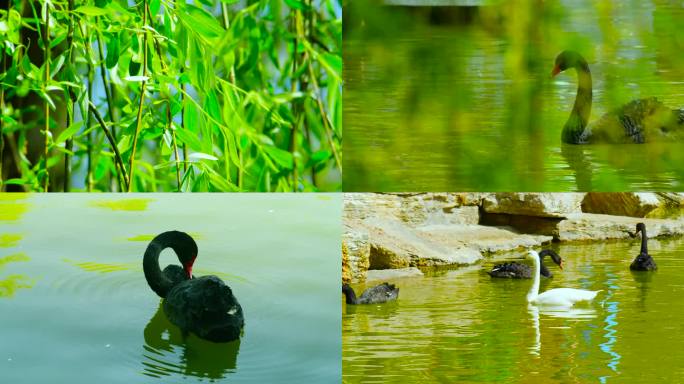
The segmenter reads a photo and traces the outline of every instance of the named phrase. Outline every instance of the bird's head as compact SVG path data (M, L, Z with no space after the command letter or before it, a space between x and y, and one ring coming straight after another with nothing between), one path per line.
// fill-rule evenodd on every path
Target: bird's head
M579 53L571 50L566 50L558 54L555 60L555 63L551 75L554 77L569 68L586 67L586 62Z

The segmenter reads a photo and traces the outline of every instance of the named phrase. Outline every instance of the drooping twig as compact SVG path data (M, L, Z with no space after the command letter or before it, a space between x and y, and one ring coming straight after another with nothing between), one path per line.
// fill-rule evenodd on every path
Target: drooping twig
M180 192L181 190L180 166L180 162L178 149L177 144L175 131L172 126L171 106L170 101L167 104L167 125L168 123L167 129L171 132L172 138L172 144L174 151L176 167L177 191Z
M132 149L129 164L129 177L126 191L131 192L132 188L134 173L135 157L137 145L137 141L142 123L142 111L144 103L145 92L147 72L147 38L148 32L144 28L147 24L148 16L148 11L147 0L143 0L143 4L143 64L142 62L143 70L143 78L140 89L140 97L137 114L136 127L133 138L132 145Z
M0 117L0 193L3 189L3 169L4 147L4 138L3 125L3 121ZM0 115L4 113L4 92L5 86L1 84L0 89ZM6 58L5 49L0 50L0 55L2 55L2 61L0 64L0 71L5 71L6 62Z
M65 142L64 182L63 191L68 192L70 191L71 165L71 158L70 153L73 148L73 137L68 137ZM66 40L67 49L69 50L68 56L69 58L68 62L72 66L74 65L73 56L73 36L74 24L71 12L74 7L73 0L68 0L67 5L69 17L69 22ZM74 110L76 101L76 97L72 89L69 86L68 90L71 106L67 108L67 120L66 124L67 128L73 124L74 118Z
M306 38L310 41L314 38L314 27L315 15L313 7L312 0L307 0L307 19L308 27L307 34ZM308 119L304 118L303 121L303 125L307 143L308 143L310 150L310 154L312 151L312 147L313 147ZM317 185L316 174L316 164L313 162L311 162L311 180L314 187L318 186ZM306 92L308 88L308 82L303 80L302 85L302 92ZM305 60L308 61L308 51L305 54ZM310 61L308 64L310 65Z
M85 183L88 192L92 192L93 182L92 174L93 162L93 133L92 131L88 133L87 142L87 170ZM92 92L92 87L94 79L92 64L88 60L88 73L87 100L91 100ZM82 111L82 113L85 117L86 123L86 127L90 127L91 121L91 114L87 109L86 111ZM87 40L84 44L88 44Z
M180 161L175 129L174 130L172 125L171 104L171 100L167 99L167 130L172 134L172 145L174 152L176 167L177 191L181 193ZM158 40L153 37L153 44L156 50L159 62L162 68L162 73L167 74L167 67ZM150 18L149 22L154 28L154 15L150 12L149 3L146 5L148 14L150 14ZM187 171L187 165L184 164L185 168L184 172Z
M226 3L222 1L221 3L222 9L222 15L224 26L227 32L228 31L230 27L230 23L228 11L228 7ZM232 84L236 83L234 66L232 64L229 70L229 80Z
M103 51L102 37L101 32L97 29L96 35L99 57L99 63L101 79L103 84L104 89L108 107L107 114L109 115L109 119L113 122L116 121L114 113L113 95L112 86L108 80L106 75L105 58ZM115 126L112 126L112 134L115 139L117 135ZM100 16L96 17L96 22L99 22Z
M242 164L242 151L240 147L240 139L239 135L236 135L236 152L238 159L239 164L236 175L236 183L241 190L243 177L242 172L243 165ZM224 28L228 31L230 27L230 22L227 3L221 1L221 6ZM232 64L229 69L229 83L235 85L236 81L235 69ZM230 177L229 173L229 169L227 167L226 172L229 174L226 176Z
M301 110L299 102L293 98L291 107L294 118L290 139L289 148L293 159L292 188L295 193L298 189L298 168L296 159L297 145L297 132L299 124L301 120ZM299 40L300 40L302 33L301 23L302 23L300 10L295 10L292 25L294 29L292 60L292 68L291 91L293 94L297 91L297 87L300 80L296 75L298 69L300 58L298 51Z
M49 122L50 118L49 113L49 104L47 100L45 100L45 122L44 133L45 137L44 158L44 192L48 192L49 182L48 160L49 154L49 138L50 134L49 127ZM45 4L46 9L45 14L45 33L43 37L45 60L45 81L43 86L46 87L50 79L50 52L49 31L50 14L49 5ZM47 99L47 89L45 89Z
M181 84L181 128L184 132L186 128L185 123L185 85ZM183 149L184 160L183 164L184 170L184 175L188 171L188 167L187 163L188 153L187 145L184 141L182 149ZM183 74L183 70L181 67L181 75Z
M316 94L316 101L322 118L324 123L325 131L327 140L335 159L338 170L342 171L341 166L341 161L337 150L334 144L332 133L332 127L322 102L321 99L322 95L318 86L318 84L313 70L313 66L309 62L309 71L312 85Z
M76 31L77 29L80 34L85 48L85 52L88 71L87 76L88 83L87 90L86 100L92 100L92 89L94 81L95 71L93 62L90 58L94 57L90 48L91 42L84 31L84 27L78 19ZM87 187L88 192L92 191L93 186L92 171L93 156L92 152L93 142L93 132L88 132L87 155L87 170L85 183ZM91 109L87 107L85 111L81 111L86 121L86 127L90 127L91 120L89 110Z
M88 103L90 112L94 115L97 121L103 130L107 138L114 153L115 163L118 165L119 171L117 174L119 181L120 186L122 191L125 190L125 186L130 183L129 180L130 180L125 168L115 140L113 136L109 130L94 104L89 99Z

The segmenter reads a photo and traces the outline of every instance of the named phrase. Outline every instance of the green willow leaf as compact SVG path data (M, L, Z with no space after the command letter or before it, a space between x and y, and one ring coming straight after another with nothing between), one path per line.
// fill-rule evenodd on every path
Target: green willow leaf
M189 30L194 32L208 44L213 43L215 39L223 35L225 31L214 17L210 14L202 9L190 4L186 4L183 8L178 10L178 15L181 20Z
M184 144L188 144L189 148L195 151L199 151L202 150L202 144L195 134L186 129L177 129L176 134L177 140Z
M304 3L300 0L285 0L286 5L292 9L299 10L304 10L306 7Z
M56 145L58 145L64 143L67 139L72 137L74 135L80 130L83 125L83 121L78 121L73 124L69 127L60 133L54 143Z
M100 8L95 6L87 5L82 5L84 6L80 6L74 10L74 12L81 13L90 16L100 16L108 14L108 11L102 8Z
M115 36L111 36L107 45L106 67L111 69L118 63L119 55L120 54L119 49L119 39L117 35L113 35Z
M270 157L272 159L279 165L284 168L290 170L293 168L294 161L291 153L282 149L275 147L265 146L263 149Z
M149 6L151 15L157 15L159 12L161 5L161 1L159 0L150 0L149 2Z

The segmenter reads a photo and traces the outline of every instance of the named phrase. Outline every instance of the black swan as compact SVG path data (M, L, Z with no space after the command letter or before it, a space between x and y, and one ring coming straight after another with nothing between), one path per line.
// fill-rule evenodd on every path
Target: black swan
M383 303L397 299L399 291L393 284L383 283L374 287L366 289L362 294L360 298L357 298L353 289L347 284L343 284L342 289L346 299L346 304L378 304Z
M638 223L636 226L636 231L634 235L635 236L641 232L641 249L640 253L634 260L631 264L630 267L631 270L642 271L649 271L656 270L657 266L655 262L652 257L648 254L647 245L647 237L645 225L644 223Z
M144 272L148 284L154 292L164 299L163 308L170 322L176 325L184 332L191 332L204 339L216 342L232 341L239 338L244 322L242 308L228 286L216 276L193 277L191 272L198 250L195 241L187 233L176 231L169 231L156 236L150 243L145 252L143 263ZM166 267L162 273L159 264L159 256L162 250L169 247L173 249L183 267L172 265Z
M491 271L487 272L491 277L502 278L530 279L533 275L533 269L528 265L515 262L511 262L507 263L499 264L493 267ZM553 276L551 272L547 269L543 263L544 256L550 255L553 261L562 271L562 259L557 253L552 250L543 250L539 252L540 270L540 274L548 278Z
M578 89L574 105L571 114L563 128L561 137L563 142L573 144L602 143L640 143L660 141L675 141L684 140L684 109L673 110L663 104L653 97L631 101L618 109L606 114L589 127L588 123L591 111L592 97L592 79L587 62L580 54L574 51L567 50L560 53L555 60L552 76L571 68L575 68L578 74Z

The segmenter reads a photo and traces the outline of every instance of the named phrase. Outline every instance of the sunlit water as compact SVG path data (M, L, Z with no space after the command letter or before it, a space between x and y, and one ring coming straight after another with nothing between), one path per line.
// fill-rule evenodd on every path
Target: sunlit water
M398 301L392 304L365 306L343 306L343 375L345 383L468 382L545 383L620 383L679 382L684 375L684 309L682 305L684 264L684 240L651 241L651 252L660 267L657 272L631 272L628 266L639 250L638 240L597 244L560 246L559 251L564 260L564 271L550 265L554 278L542 280L541 290L563 287L602 290L595 301L572 309L551 311L528 305L525 297L531 285L531 280L492 279L484 272L495 263L491 259L479 265L437 273L431 276L395 280L400 289Z
M680 2L619 2L530 2L528 9L523 3L501 2L489 7L469 8L473 19L428 23L426 13L393 7L345 13L345 21L350 26L344 40L345 191L442 191L446 190L495 191L569 191L682 190L684 174L684 143L632 145L561 146L560 133L573 105L577 84L574 69L551 79L550 74L556 54L565 49L575 49L587 57L592 72L594 100L590 122L632 99L655 96L671 108L684 108L684 76L683 41L684 7ZM433 16L448 13L442 7Z
M218 194L184 195L177 194L120 196L106 195L4 195L0 195L0 380L5 383L182 383L219 381L264 383L289 382L339 382L341 371L340 313L337 298L339 290L339 249L341 198L336 195L314 195ZM142 257L150 237L169 229L185 230L195 237L200 251L193 271L196 276L214 274L229 284L242 306L245 317L244 335L238 343L209 343L194 336L184 337L159 309L160 300L147 285L142 270ZM172 250L162 252L162 264L178 263Z

